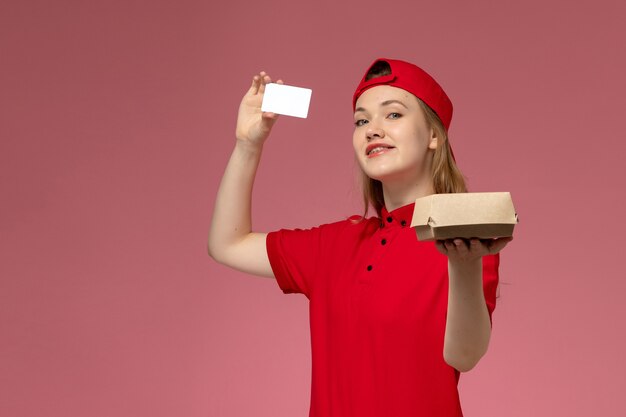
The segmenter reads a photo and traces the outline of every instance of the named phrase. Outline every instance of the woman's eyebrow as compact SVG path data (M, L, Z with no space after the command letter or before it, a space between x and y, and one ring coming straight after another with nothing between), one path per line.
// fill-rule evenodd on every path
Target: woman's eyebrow
M388 100L383 102L382 101L381 106L383 106L388 105L393 103L397 103L408 109L408 108L405 104L398 100Z
M394 103L397 103L408 109L408 108L405 104L398 100L392 99L393 100L389 100L383 101L380 105L381 107L384 106ZM366 110L362 107L359 107L355 109L355 113L360 111L364 111Z

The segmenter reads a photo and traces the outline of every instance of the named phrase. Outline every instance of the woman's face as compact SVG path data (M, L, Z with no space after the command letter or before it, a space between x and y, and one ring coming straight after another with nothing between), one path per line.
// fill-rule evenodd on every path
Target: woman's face
M367 90L358 97L354 117L355 126L353 136L353 144L358 162L367 175L382 182L391 181L404 181L416 183L423 174L429 173L432 156L428 156L429 149L436 149L437 143L434 131L428 127L424 114L415 96L405 90L387 85L378 85ZM375 149L379 144L383 149Z

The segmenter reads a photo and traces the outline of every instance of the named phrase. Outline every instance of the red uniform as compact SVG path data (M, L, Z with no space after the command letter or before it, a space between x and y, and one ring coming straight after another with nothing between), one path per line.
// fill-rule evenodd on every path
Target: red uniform
M418 241L414 230L410 226L414 205L412 203L389 212L383 207L382 218L372 217L355 224L350 221L359 216L306 229L281 229L267 234L267 253L278 284L284 293L302 293L309 299L312 363L310 417L462 417L457 387L460 372L443 361L443 346L447 311L448 289L447 257L438 252L433 241ZM494 310L498 277L499 254L483 256L483 288L490 319Z

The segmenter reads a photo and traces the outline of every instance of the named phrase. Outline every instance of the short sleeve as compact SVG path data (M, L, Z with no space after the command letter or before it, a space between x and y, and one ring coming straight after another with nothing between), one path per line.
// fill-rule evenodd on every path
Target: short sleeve
M320 226L307 229L282 229L268 233L266 239L266 247L270 264L279 286L284 293L302 293L310 299L310 295L321 259L322 237L322 228Z
M499 279L499 269L500 253L495 253L497 254L483 256L483 289L487 307L491 323L492 325L492 314L496 305L496 295Z

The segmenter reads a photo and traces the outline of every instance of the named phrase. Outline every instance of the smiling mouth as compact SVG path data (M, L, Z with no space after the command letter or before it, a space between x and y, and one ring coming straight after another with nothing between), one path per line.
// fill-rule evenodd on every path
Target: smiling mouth
M378 146L370 150L366 155L368 157L373 157L387 152L395 148L391 147Z

